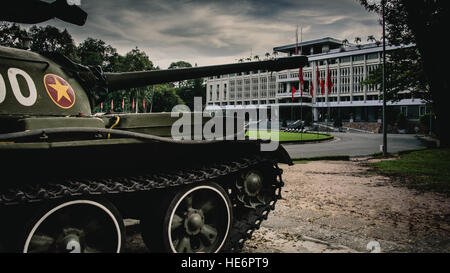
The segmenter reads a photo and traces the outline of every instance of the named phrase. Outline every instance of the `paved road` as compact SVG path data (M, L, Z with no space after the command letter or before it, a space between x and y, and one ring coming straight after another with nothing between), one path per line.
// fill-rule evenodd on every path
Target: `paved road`
M333 133L335 140L329 142L302 144L285 144L283 145L292 158L299 157L308 157L330 155L346 155L353 156L370 155L374 153L380 152L380 144L382 144L382 134L347 133ZM417 149L425 146L413 134L388 134L388 152L393 153L404 150Z

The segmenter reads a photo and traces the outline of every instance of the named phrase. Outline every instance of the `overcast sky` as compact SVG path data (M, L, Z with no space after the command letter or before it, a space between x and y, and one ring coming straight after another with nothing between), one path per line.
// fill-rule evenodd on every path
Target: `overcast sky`
M61 28L66 27L78 43L89 37L100 39L113 46L123 55L136 46L146 52L155 65L166 68L174 61L184 60L199 66L234 62L238 59L249 57L251 53L263 57L266 52L272 53L273 47L295 43L295 35L296 25L303 28L303 41L328 37L347 39L351 42L359 35L364 43L369 35L374 35L379 40L381 31L376 14L369 13L355 0L229 0L223 1L189 0L81 0L81 6L88 14L87 23L81 27L67 24L57 20L45 22Z

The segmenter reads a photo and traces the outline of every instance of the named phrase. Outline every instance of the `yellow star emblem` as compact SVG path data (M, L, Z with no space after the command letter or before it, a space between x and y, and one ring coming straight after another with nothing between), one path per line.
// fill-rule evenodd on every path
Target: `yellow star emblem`
M57 101L59 102L62 97L65 97L68 101L72 102L72 101L68 93L69 86L66 86L60 83L58 79L55 76L55 84L47 84L55 90L57 91Z

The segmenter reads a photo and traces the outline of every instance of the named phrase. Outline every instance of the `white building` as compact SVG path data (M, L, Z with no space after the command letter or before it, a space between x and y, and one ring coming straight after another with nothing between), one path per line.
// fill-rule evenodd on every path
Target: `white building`
M360 84L368 75L382 63L382 44L372 44L344 46L342 41L328 37L321 39L303 42L298 44L299 53L309 58L309 64L303 68L304 88L302 97L299 87L299 69L287 70L278 72L256 71L211 77L207 79L206 110L231 109L245 109L263 105L276 105L280 107L281 119L290 120L296 120L300 118L300 108L303 115L307 112L311 112L315 121L324 121L329 108L331 117L340 116L343 121L349 121L352 117L355 122L361 121L374 122L381 120L382 99L380 86L369 86ZM413 98L409 92L405 92L402 100L395 103L388 102L388 109L402 112L411 120L416 120L426 112L425 103L422 99ZM325 94L317 87L317 67L321 79L326 80L329 69L333 86L329 95L325 84ZM283 53L289 56L295 54L296 44L274 47L274 52ZM312 81L314 87L313 96L310 95L310 85ZM292 85L297 90L292 101ZM387 46L385 50L392 50L398 48L393 46Z

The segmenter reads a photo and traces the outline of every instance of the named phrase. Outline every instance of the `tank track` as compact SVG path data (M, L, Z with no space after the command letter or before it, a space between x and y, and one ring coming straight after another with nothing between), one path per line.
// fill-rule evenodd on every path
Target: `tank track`
M159 189L209 181L214 181L226 176L238 174L243 171L263 163L269 163L273 166L272 171L273 180L269 185L273 191L272 200L265 205L261 205L253 209L246 208L233 196L233 190L227 191L236 209L240 211L239 215L236 215L232 229L230 231L229 239L221 251L228 252L237 252L241 250L246 240L250 238L255 230L259 228L262 221L267 219L269 212L275 209L275 204L281 197L281 188L284 184L281 177L282 171L275 162L270 159L259 157L247 158L220 164L214 164L196 169L179 170L175 172L148 174L150 175L107 178L91 180L87 179L69 179L65 181L57 183L40 184L24 186L14 189L10 189L4 193L0 193L0 206L8 206L29 203L35 203L82 196L99 196L109 194L140 192L148 191L154 189Z

